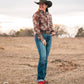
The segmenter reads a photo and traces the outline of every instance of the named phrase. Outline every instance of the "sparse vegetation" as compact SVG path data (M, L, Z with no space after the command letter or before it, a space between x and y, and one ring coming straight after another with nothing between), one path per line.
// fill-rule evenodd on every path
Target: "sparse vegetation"
M11 36L12 37L21 37L30 36L34 36L34 29L32 27L31 29L27 28L22 28L24 29L21 29L17 31L12 29L13 30L9 30L11 31L7 34L5 33L1 33L0 31L0 36L7 37ZM53 26L53 30L54 29L56 33L56 37L70 37L70 34L66 31L66 27L68 27L62 24L54 24ZM78 32L76 31L78 33L74 36L77 37L84 37L84 31L83 27L79 28L77 25L76 29L78 30Z
M36 77L37 79L37 68L39 56L38 51L35 44L35 40L34 37L0 37L0 84L3 84L5 81L9 83L7 84L37 84ZM46 78L49 79L50 84L83 84L84 82L84 46L84 38L73 38L75 39L69 38L60 38L54 37L52 43L52 47L51 51L49 55L48 63L47 74Z
M81 28L79 28L77 33L75 37L84 37L84 30L81 26Z
M57 36L64 34L68 34L67 33L65 30L66 26L61 24L54 24L53 27L56 33L56 37Z
M18 37L30 36L34 36L34 32L33 29L21 29L18 31L16 31L12 29L8 34L4 33L0 34L0 36L4 36L5 38L5 36L8 37L6 36Z
M15 33L15 36L34 36L34 34L33 29L21 29Z

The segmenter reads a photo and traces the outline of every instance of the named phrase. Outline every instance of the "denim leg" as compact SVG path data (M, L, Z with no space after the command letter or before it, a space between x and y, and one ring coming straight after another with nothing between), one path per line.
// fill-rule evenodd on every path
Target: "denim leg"
M46 60L45 73L44 77L45 79L47 68L48 58L51 47L52 41L52 36L48 35L46 41L47 42L46 49Z
M47 41L46 50L46 56L48 60L49 53L51 48L52 40L52 36L49 35L47 38L46 43Z
M47 58L46 60L46 45L45 47L41 41L37 38L36 34L35 33L35 39L36 45L38 49L39 55L39 60L37 70L38 71L37 76L37 81L44 81L45 72L46 62Z

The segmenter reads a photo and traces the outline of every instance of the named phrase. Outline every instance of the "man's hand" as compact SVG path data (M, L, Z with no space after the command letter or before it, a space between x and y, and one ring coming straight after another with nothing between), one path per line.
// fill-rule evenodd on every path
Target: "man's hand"
M56 33L54 32L52 32L51 35L52 36L56 35Z
M43 40L42 42L45 47L47 43L46 44L46 40Z

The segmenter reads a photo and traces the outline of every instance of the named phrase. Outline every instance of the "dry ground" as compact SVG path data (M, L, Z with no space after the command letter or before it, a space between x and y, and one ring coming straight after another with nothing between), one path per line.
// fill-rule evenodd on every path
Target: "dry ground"
M37 84L37 70L38 58L39 58L37 49L35 44L34 37L0 37L0 84L4 84L4 82L9 82L5 84ZM49 57L48 62L47 74L46 79L49 80L49 84L84 84L84 38L59 38L53 37L52 45Z

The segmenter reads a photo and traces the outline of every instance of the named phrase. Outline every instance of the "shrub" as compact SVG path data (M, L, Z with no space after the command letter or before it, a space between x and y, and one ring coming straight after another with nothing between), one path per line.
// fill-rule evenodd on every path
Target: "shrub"
M56 36L62 35L63 34L67 34L67 32L65 30L66 26L61 24L55 24L54 23L53 28L55 31L56 32Z
M84 37L84 31L82 27L80 29L79 27L77 34L76 33L75 37Z
M17 31L15 35L18 36L34 36L34 34L33 29L20 29L20 31Z

